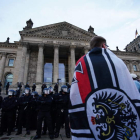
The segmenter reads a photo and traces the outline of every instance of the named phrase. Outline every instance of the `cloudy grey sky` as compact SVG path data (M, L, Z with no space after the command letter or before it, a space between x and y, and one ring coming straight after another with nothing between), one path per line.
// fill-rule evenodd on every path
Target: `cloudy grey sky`
M115 50L117 45L122 51L128 43L132 41L135 37L136 27L139 34L140 32L140 0L0 0L0 42L6 41L6 37L10 37L10 42L18 41L20 38L19 32L26 26L26 21L31 18L34 24L33 27L37 27L46 25L65 21L70 23L83 29L86 30L88 29L90 25L94 28L94 32L98 35L105 37L110 48L110 49Z

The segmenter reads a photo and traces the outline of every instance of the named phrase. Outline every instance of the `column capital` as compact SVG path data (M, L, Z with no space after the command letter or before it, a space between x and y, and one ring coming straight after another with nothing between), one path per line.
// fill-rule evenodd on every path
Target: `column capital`
M44 48L44 43L39 43L38 46L40 48Z
M18 45L24 47L28 47L29 45L29 43L27 42L19 42Z
M59 48L61 46L57 44L54 44L53 47L55 48Z

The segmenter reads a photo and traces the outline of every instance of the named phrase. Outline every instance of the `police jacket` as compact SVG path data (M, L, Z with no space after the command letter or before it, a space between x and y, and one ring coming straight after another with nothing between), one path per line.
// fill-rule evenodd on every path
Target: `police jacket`
M0 97L0 109L2 104L3 99L1 95Z
M20 98L16 97L11 97L14 98L16 103L15 108L15 112L17 110L18 106L18 99Z
M50 95L48 95L45 97L43 96L39 97L37 102L38 104L38 110L41 111L46 112L50 112L52 107L53 99Z
M62 92L60 92L60 93L56 95L55 99L56 105L57 103L57 108L58 110L63 109L64 110L68 110L69 102L69 94L68 93L62 94Z
M33 89L35 92L36 86L37 85L33 85L32 87L32 91Z
M19 110L30 110L31 108L31 102L32 96L30 95L27 96L27 95L24 96L19 98L18 102Z
M2 108L2 112L13 111L14 111L17 104L17 100L14 98L13 97L9 98L10 97L5 97L3 101L1 106Z
M36 111L37 109L37 101L39 97L33 97L32 95L31 102L31 110Z

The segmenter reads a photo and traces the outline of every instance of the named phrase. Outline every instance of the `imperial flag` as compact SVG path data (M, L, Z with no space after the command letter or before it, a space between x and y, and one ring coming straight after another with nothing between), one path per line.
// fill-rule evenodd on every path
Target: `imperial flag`
M70 96L70 110L69 108L71 130L72 136L72 140L140 140L140 95L124 62L108 49L100 48L94 48L84 56L80 58L76 64L71 87Z

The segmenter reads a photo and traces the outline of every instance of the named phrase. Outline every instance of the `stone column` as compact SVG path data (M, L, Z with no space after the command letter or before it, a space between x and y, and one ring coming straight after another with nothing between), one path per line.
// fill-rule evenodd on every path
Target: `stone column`
M84 49L85 54L87 54L89 50L88 51L88 46L85 46Z
M28 43L22 43L22 54L21 65L21 69L20 67L19 73L18 82L22 82L23 84L24 80L24 74L26 59L26 55L27 51Z
M53 83L57 83L57 79L59 78L59 45L54 45L54 57L53 70Z
M133 64L130 62L129 66L130 64L130 72L133 73L134 73Z
M38 45L39 47L38 57L37 68L36 81L37 83L41 83L42 85L43 79L43 75L42 77L43 73L43 64L44 60L43 62L44 56L43 52L44 44L40 44Z
M6 59L6 53L4 51L2 54L2 57L0 61L1 62L0 65L0 79L2 83L3 78L4 70Z
M27 82L28 72L29 63L30 55L30 50L27 50L26 59L25 69L24 74L24 84L28 83Z
M38 44L39 49L38 56L37 66L36 81L36 88L37 92L41 93L41 87L43 80L43 71L44 65L43 67L44 63L43 64L44 60L44 53L43 55L44 44Z
M71 58L71 80L72 82L73 73L74 75L75 65L75 47L77 46L70 46L70 50Z
M69 53L68 58L68 72L69 80L69 84L71 84L72 83L71 78L72 77L71 74L71 58Z
M16 89L17 85L19 74L19 70L21 65L22 53L22 46L20 43L18 46L16 58L14 65L14 69L13 80L12 85L14 88L14 85Z
M138 66L140 72L140 62L138 60Z

